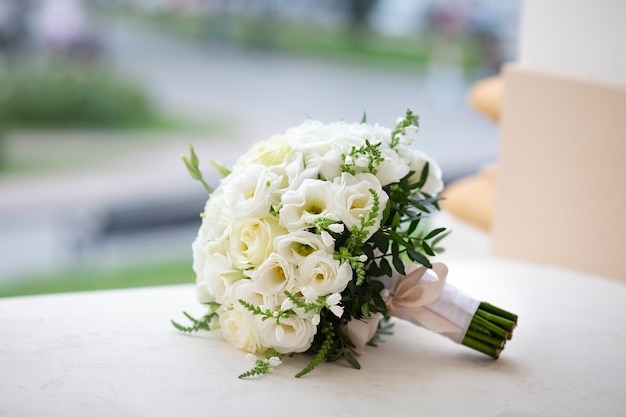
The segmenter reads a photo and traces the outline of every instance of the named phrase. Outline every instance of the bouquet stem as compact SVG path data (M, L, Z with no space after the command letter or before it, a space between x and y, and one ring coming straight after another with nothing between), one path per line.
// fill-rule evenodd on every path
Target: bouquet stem
M506 341L511 339L513 331L517 324L517 315L504 310L485 302L481 302L472 319L468 329L461 343L462 344L497 359L504 348Z

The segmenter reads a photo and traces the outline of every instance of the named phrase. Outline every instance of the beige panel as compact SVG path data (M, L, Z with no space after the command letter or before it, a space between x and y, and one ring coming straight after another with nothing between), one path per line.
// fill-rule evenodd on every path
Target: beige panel
M504 69L504 94L500 149L493 229L493 255L562 266L626 281L626 88L532 71L512 65Z

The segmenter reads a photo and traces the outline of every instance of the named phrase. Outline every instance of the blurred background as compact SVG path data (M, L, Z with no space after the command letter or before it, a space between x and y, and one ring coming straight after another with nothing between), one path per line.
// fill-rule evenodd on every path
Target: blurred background
M446 183L473 172L496 159L498 148L498 127L467 105L467 93L475 82L498 73L503 63L516 59L519 0L85 0L0 0L0 297L5 296L194 282L190 247L199 226L206 193L187 173L179 157L193 143L209 183L219 180L208 159L229 165L253 143L309 119L359 121L366 112L368 122L392 126L408 107L420 115L421 129L415 146L439 161Z

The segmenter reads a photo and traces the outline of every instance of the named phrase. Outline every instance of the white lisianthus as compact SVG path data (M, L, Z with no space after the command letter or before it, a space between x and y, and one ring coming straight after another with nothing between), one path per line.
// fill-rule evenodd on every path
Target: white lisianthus
M321 252L317 252L310 255L299 265L298 272L298 281L300 288L309 287L313 289L316 294L323 296L332 293L343 291L352 277L352 270L348 263L341 263L325 253Z
M301 230L311 226L315 220L327 217L334 218L334 212L335 188L331 182L319 180L305 179L299 188L290 190L284 193L281 200L282 204L282 208L279 213L280 224L291 232Z
M419 181L421 173L427 162L429 166L428 176L425 184L421 188L420 190L432 196L436 195L442 191L444 187L441 170L437 163L423 153L417 150L408 148L405 152L403 158L409 166L410 170L415 172L408 181L415 182Z
M203 257L202 269L196 269L196 292L198 300L202 303L215 301L221 303L225 301L226 294L231 285L238 280L245 278L241 271L233 268L228 258L224 255L218 253L214 253ZM193 267L197 267L196 262Z
M281 235L276 238L274 243L278 254L285 259L295 264L302 262L311 254L320 251L324 252L331 256L335 248L326 244L320 235L303 230L291 233Z
M277 218L273 216L268 216L262 219L252 218L245 218L236 220L232 228L231 238L230 236L228 254L234 266L242 270L261 265L274 250L274 239L280 235L286 233L286 230L279 226Z
M276 296L280 300L284 299L284 291L292 292L296 283L296 266L279 255L274 251L260 266L251 273L251 278L254 284L254 290L266 296Z
M260 218L265 216L269 213L272 203L272 198L273 192L281 185L281 178L276 174L267 169L267 167L260 165L249 165L237 173L232 179L224 192L225 203L227 208L232 211L233 215L238 218L243 217L255 217Z
M259 327L259 331L263 345L272 347L278 352L284 354L305 352L310 346L317 331L317 327L313 323L311 318L305 318L294 315L276 320L268 319L261 322Z
M382 152L384 159L376 168L376 176L382 186L397 182L409 173L410 169L406 163L403 163L399 155L394 150L387 148L382 150Z
M231 305L227 308L222 306L218 311L219 325L222 336L225 339L235 347L253 353L263 353L267 348L262 339L260 332L260 325L261 320L237 303Z
M231 212L227 209L224 194L219 188L219 191L214 192L206 203L202 216L202 223L196 240L194 243L194 255L196 250L200 252L198 256L204 249L203 243L210 242L214 243L227 238L230 232L232 226L233 218Z
M350 229L354 227L360 227L362 219L366 219L373 211L375 199L373 193L378 196L379 205L379 209L375 219L374 224L366 228L368 232L366 240L380 227L380 222L382 218L383 212L388 200L388 196L384 191L379 181L374 175L365 173L353 175L344 172L341 177L335 179L336 193L337 214L340 220Z

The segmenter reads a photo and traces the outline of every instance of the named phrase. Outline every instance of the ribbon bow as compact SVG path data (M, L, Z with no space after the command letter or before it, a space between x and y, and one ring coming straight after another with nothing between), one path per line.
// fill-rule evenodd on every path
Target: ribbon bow
M460 295L457 291L445 286L448 269L444 263L434 263L431 270L422 266L411 270L405 275L395 275L388 281L383 294L383 298L389 311L389 315L403 319L437 333L455 340L464 335L469 323L467 317L471 318L475 307L471 299L467 308L458 308L453 301L457 300ZM362 354L365 344L372 338L376 331L381 315L379 314L366 319L351 320L344 326L343 330L355 346L355 352Z
M439 299L443 291L448 270L445 264L437 263L432 265L432 271L422 266L411 271L406 275L401 275L396 279L392 289L383 295L390 315L403 319L440 334L454 332L462 330L456 325L427 307Z

